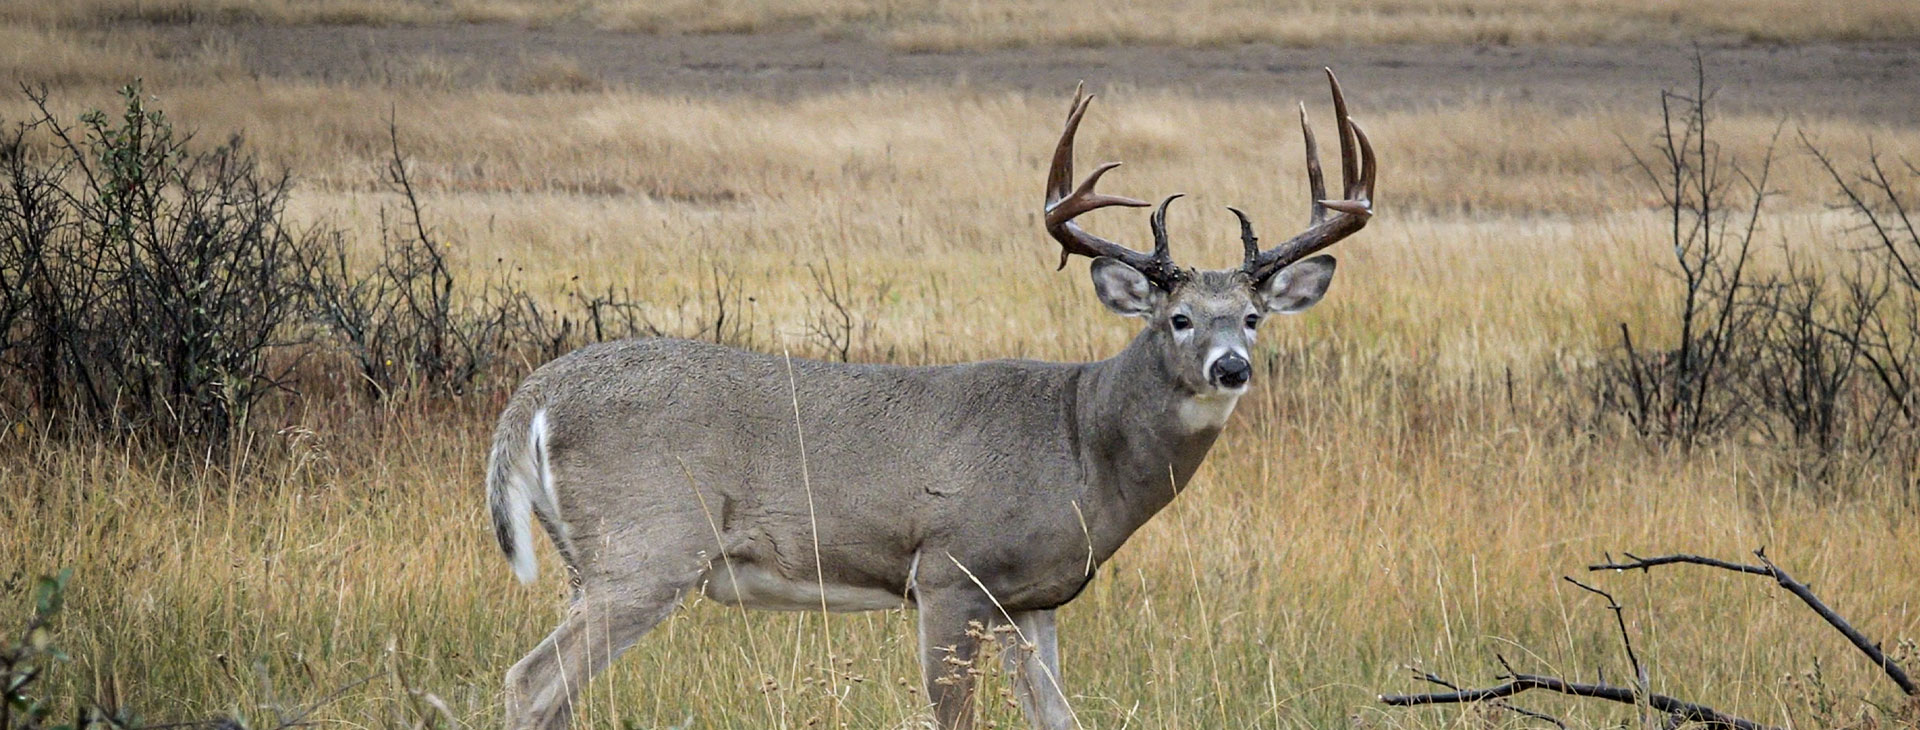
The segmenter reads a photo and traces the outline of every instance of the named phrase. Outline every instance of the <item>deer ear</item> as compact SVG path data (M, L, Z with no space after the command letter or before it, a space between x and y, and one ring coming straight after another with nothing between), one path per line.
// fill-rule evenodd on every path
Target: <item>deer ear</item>
M1257 288L1266 312L1280 314L1295 314L1309 309L1323 297L1328 288L1336 266L1335 258L1328 255L1321 255L1290 265L1271 276Z
M1099 257L1093 261L1090 271L1096 293L1103 304L1113 311L1124 316L1141 317L1150 314L1160 302L1163 295L1141 272L1115 258Z

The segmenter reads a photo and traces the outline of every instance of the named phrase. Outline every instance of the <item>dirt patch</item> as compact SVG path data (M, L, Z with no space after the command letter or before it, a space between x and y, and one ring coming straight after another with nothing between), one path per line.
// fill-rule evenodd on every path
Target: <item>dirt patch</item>
M510 89L556 65L569 70L571 84L687 94L737 94L788 97L876 84L953 85L1059 92L1081 78L1097 84L1169 89L1209 96L1297 97L1311 91L1313 72L1324 64L1335 67L1370 107L1414 108L1478 103L1493 98L1525 99L1561 109L1601 108L1623 103L1644 109L1658 90L1688 85L1694 46L1682 44L1560 47L1371 46L1300 48L1254 45L1212 49L1152 47L1036 48L950 53L908 53L859 39L826 38L813 31L693 36L628 34L581 28L534 29L499 25L430 27L234 26L167 27L154 30L165 40L187 46L212 42L231 45L251 72L269 76L364 82L417 83L423 74L448 85L493 84ZM1836 116L1912 125L1920 105L1920 41L1782 46L1742 44L1703 47L1723 109Z

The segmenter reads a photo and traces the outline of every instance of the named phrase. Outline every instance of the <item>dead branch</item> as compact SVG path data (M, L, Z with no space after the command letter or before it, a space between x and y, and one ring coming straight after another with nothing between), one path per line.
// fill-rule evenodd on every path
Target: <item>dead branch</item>
M1633 705L1641 704L1642 699L1634 689L1604 684L1570 682L1557 677L1517 673L1505 675L1506 683L1493 687L1441 693L1402 695L1380 695L1377 700L1391 706L1409 706L1433 704L1473 703L1504 699L1532 689L1540 689L1567 695L1593 698ZM1650 693L1644 696L1645 703L1654 709L1686 722L1697 722L1711 728L1731 728L1737 730L1779 730L1772 727L1723 713L1713 708L1663 695Z
M1582 583L1570 577L1562 576L1565 581L1607 599L1609 609L1614 613L1636 681L1637 687L1624 687L1607 684L1603 680L1595 683L1572 682L1558 677L1521 673L1515 670L1502 655L1495 654L1505 673L1496 678L1508 680L1504 684L1487 688L1463 690L1430 674L1419 678L1456 690L1452 692L1403 695L1379 695L1377 700L1389 706L1494 702L1504 703L1504 699L1528 690L1541 689L1567 695L1601 699L1657 711L1666 715L1671 726L1693 721L1711 728L1730 728L1736 730L1778 730L1772 727L1727 714L1710 707L1651 692L1647 672L1639 661L1624 620L1623 608L1610 593Z
M1643 571L1656 566L1680 563L1697 564L1737 572L1770 577L1802 601L1844 636L1888 676L1909 697L1920 697L1920 691L1902 668L1887 657L1878 644L1871 641L1817 597L1805 584L1794 579L1766 556L1763 547L1754 553L1761 562L1759 566L1735 563L1686 554L1669 555L1650 558L1640 558L1628 553L1629 562L1619 563L1609 560L1605 563L1587 566L1590 571L1639 569Z

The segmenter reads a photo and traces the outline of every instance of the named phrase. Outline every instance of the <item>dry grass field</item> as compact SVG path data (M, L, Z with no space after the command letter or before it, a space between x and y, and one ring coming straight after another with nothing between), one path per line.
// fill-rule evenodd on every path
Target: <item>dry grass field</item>
M1655 193L1631 165L1658 127L1657 87L1574 106L1433 92L1426 100L1374 103L1380 69L1353 68L1342 77L1382 162L1377 221L1335 250L1343 262L1328 300L1309 314L1266 324L1255 360L1267 364L1190 491L1137 535L1062 618L1063 665L1081 722L1088 728L1527 727L1525 718L1477 710L1380 708L1376 693L1419 690L1408 663L1469 684L1492 684L1500 653L1524 670L1618 680L1629 675L1610 613L1559 576L1588 578L1618 595L1655 689L1777 725L1873 727L1920 717L1844 640L1767 580L1681 567L1645 576L1585 573L1606 552L1690 552L1739 560L1759 546L1915 669L1920 620L1920 486L1912 467L1870 460L1824 487L1797 483L1777 451L1737 436L1687 454L1656 448L1592 413L1589 370L1614 352L1621 322L1652 342L1670 342L1677 290ZM885 82L769 95L670 93L593 81L561 62L530 58L512 75L477 81L438 71L433 56L398 58L380 81L275 75L214 32L194 45L158 40L143 23L426 24L481 22L704 34L805 27L908 50L1050 45L1451 42L1597 43L1727 36L1785 42L1915 38L1920 12L1912 3L1662 2L1443 2L1115 3L1094 12L1023 0L955 4L519 2L31 1L0 8L0 78L49 86L62 116L112 105L114 87L140 75L158 107L209 142L242 133L270 164L298 175L294 214L372 240L396 200L381 180L391 113L434 225L472 278L511 271L542 294L628 286L665 330L695 331L725 290L751 348L830 357L810 327L826 306L809 266L845 275L857 360L935 364L988 358L1097 359L1118 351L1136 330L1096 304L1081 260L1059 273L1038 215L1046 159L1071 90ZM275 411L236 467L212 469L107 445L71 445L14 422L0 436L0 619L24 614L23 578L72 566L74 587L57 639L71 656L52 689L63 698L113 695L159 722L229 714L267 728L319 702L309 721L337 727L498 726L500 676L555 623L565 592L549 550L537 588L518 587L491 542L480 485L487 432L507 393L491 389L456 401L310 401ZM694 599L588 689L580 721L595 728L919 727L910 612L828 616L740 613ZM1306 192L1292 99L1331 127L1320 80L1301 72L1284 98L1230 98L1089 78L1100 97L1082 134L1081 160L1125 160L1103 188L1140 197L1189 193L1172 217L1176 255L1186 265L1227 266L1239 254L1229 204L1247 208L1270 238L1304 225ZM1840 257L1853 221L1794 134L1802 129L1838 160L1920 159L1920 126L1821 107L1741 111L1714 120L1722 152L1754 163L1784 124L1759 258ZM1520 701L1584 728L1635 722L1629 707L1530 695ZM1137 245L1146 235L1145 213L1093 213L1090 228ZM997 694L986 715L1001 728L1023 725ZM24 118L26 98L8 94L0 119Z

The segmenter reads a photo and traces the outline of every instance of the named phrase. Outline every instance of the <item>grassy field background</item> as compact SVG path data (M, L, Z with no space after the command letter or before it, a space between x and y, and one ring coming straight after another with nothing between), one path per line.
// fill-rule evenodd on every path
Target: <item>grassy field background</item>
M1659 121L1653 95L1571 111L1508 98L1373 111L1361 71L1346 76L1356 115L1378 145L1382 168L1377 222L1337 250L1343 265L1327 301L1307 315L1267 324L1256 360L1270 361L1190 491L1136 537L1062 619L1064 670L1084 726L1110 728L1522 726L1521 719L1460 709L1385 710L1373 695L1420 688L1403 667L1412 663L1465 683L1492 683L1497 652L1523 669L1618 681L1628 675L1610 614L1559 576L1589 578L1619 595L1655 689L1777 724L1874 727L1900 700L1868 664L1802 606L1764 580L1680 567L1646 576L1584 574L1605 552L1691 552L1739 560L1759 546L1913 666L1920 629L1920 490L1912 474L1874 463L1830 489L1797 485L1777 453L1738 437L1684 457L1650 447L1587 412L1587 369L1610 353L1622 321L1653 341L1670 340L1675 291L1654 191L1637 179L1628 148L1646 148ZM1715 33L1786 41L1912 37L1920 16L1910 3L1659 2L1301 3L1277 13L1238 3L1118 3L1094 12L1016 0L964 4L716 3L238 3L166 1L9 4L0 60L7 79L51 85L61 114L111 106L114 86L143 75L160 108L210 142L241 132L266 159L299 175L296 215L373 239L395 197L380 183L391 113L431 216L470 275L509 269L551 297L577 287L630 286L665 327L687 332L712 315L710 291L733 291L755 348L826 357L809 327L825 305L808 268L830 265L850 282L857 359L929 364L1001 357L1086 360L1115 353L1135 331L1094 302L1081 260L1061 272L1037 218L1045 163L1068 96L959 86L882 85L781 99L450 82L429 72L379 86L260 76L218 41L188 50L140 43L136 22L579 23L661 32L747 31L796 24L917 48L1045 44L1450 41L1596 42ZM336 726L497 725L501 674L556 623L565 593L551 561L534 590L513 583L486 527L480 481L486 435L506 393L487 391L456 402L309 402L261 429L241 468L206 471L104 445L72 446L15 422L0 435L0 574L10 574L0 616L22 615L25 577L73 566L75 588L58 639L72 656L55 691L71 698L112 692L158 721L233 713L260 724L326 698L312 720ZM694 601L592 685L580 716L592 727L917 727L920 714L910 613L841 616L745 614ZM1205 98L1097 81L1080 160L1126 160L1103 188L1140 197L1189 192L1171 222L1182 263L1226 267L1238 253L1229 204L1247 208L1269 238L1296 230L1306 217L1304 175L1290 101ZM1787 119L1760 257L1837 256L1851 221L1792 135L1802 128L1838 159L1920 158L1920 127L1813 113ZM1756 162L1783 119L1753 112L1715 120L1724 153ZM1593 728L1632 721L1630 708L1529 695L1522 703ZM1145 214L1100 212L1089 227L1129 242L1145 238ZM1301 75L1297 94L1324 126L1330 115L1318 78ZM988 717L1018 727L1018 712L995 700ZM0 119L26 115L17 93L0 105Z

